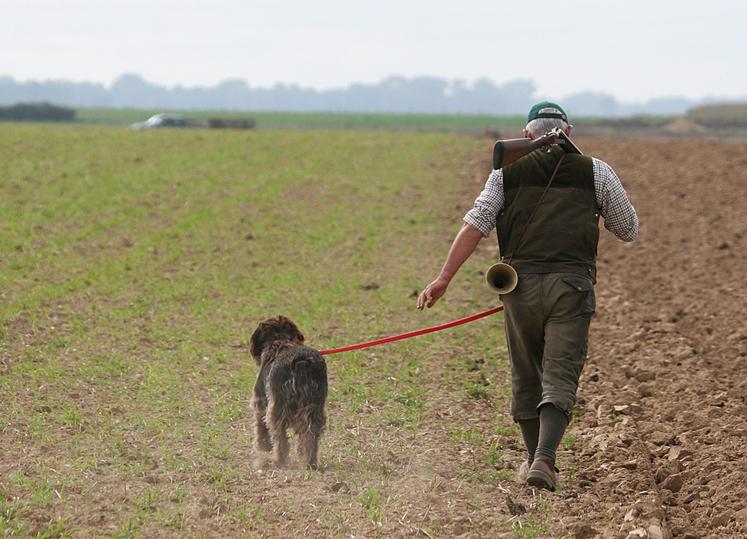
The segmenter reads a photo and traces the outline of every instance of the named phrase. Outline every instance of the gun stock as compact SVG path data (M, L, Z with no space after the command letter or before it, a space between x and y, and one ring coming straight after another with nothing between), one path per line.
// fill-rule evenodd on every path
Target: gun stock
M493 153L493 169L497 169L502 168L521 158L535 150L541 147L552 144L562 144L567 153L573 153L582 154L582 152L564 132L558 128L556 128L535 139L521 138L515 139L499 140L495 143Z

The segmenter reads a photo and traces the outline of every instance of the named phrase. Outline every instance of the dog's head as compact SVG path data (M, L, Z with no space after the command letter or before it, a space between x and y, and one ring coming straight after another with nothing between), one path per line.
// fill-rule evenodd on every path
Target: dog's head
M288 341L300 344L304 342L304 337L296 325L289 318L282 316L267 319L261 322L252 335L250 342L250 353L259 365L262 352L267 345L273 342L280 341Z

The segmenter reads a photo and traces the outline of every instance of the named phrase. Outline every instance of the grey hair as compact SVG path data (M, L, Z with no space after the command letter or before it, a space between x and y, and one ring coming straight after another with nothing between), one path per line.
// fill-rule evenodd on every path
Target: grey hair
M557 127L564 131L570 125L565 121L558 118L536 118L528 123L526 126L526 130L531 133L534 137L538 137Z

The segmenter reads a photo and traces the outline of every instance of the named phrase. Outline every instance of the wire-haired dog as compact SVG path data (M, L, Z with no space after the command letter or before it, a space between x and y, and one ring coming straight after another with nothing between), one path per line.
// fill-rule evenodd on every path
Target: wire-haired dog
M283 315L261 322L250 339L250 351L260 369L254 389L253 404L256 421L256 431L255 446L259 452L272 452L274 461L277 466L287 465L289 450L287 429L292 427L299 439L298 453L302 465L309 467L317 466L319 440L326 423L324 408L328 390L326 362L319 352L303 345L304 337L294 323Z

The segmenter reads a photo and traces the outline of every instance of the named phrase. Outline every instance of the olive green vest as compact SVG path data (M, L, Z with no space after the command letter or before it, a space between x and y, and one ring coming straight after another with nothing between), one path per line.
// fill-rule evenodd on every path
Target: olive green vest
M519 273L542 273L565 272L582 274L591 277L596 282L596 268L595 264L599 234L598 225L599 216L594 187L593 165L591 157L575 154L567 154L535 215L527 228L527 222L548 183L551 174L564 150L558 146L538 149L503 169L505 204L495 219L501 256L503 261L509 261ZM522 235L521 245L517 245Z

